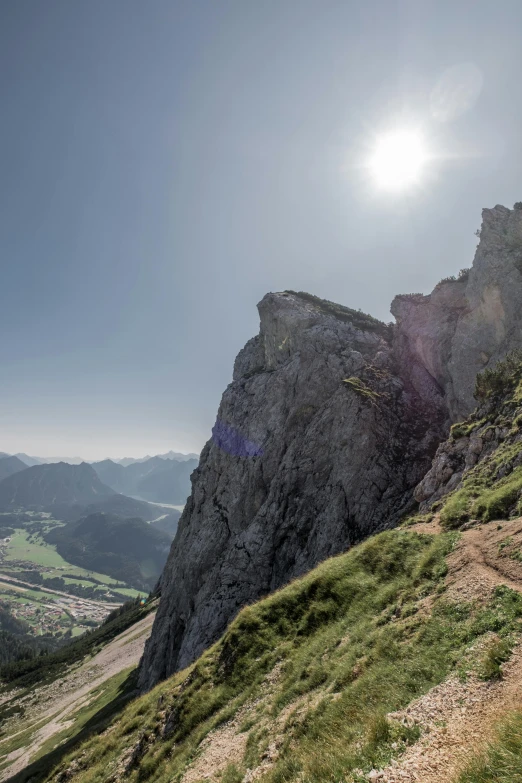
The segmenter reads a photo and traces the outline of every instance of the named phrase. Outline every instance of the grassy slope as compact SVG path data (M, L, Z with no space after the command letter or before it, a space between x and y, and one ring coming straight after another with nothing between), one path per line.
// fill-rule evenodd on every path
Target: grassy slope
M18 529L11 537L10 543L7 545L5 559L6 563L15 560L25 560L39 565L51 567L63 567L67 566L66 561L57 553L55 548L43 543L34 543L28 541L29 535L27 531Z
M459 778L459 783L522 783L522 711L517 711L507 717L503 724L498 728L497 737L484 754L478 757Z
M253 606L243 609L223 637L192 666L128 705L105 735L94 735L60 763L54 773L37 779L50 781L75 761L72 780L83 783L108 782L135 750L135 760L123 774L126 781L178 782L189 764L201 751L200 744L210 730L229 721L240 709L247 738L244 757L225 771L223 781L230 783L241 780L247 768L256 768L272 739L271 730L284 715L278 758L261 779L271 783L294 781L317 783L363 780L361 773L386 763L418 736L416 730L386 720L386 714L403 706L460 667L469 646L489 631L508 638L518 631L522 609L522 597L505 588L497 591L487 607L448 603L444 596L445 559L458 533L430 536L400 530L383 533L340 556L323 563L311 573ZM309 696L315 697L300 713L291 709ZM280 670L268 688L266 676Z
M483 416L480 411L475 411L465 422L452 426L452 437L456 439L473 435L487 439L493 429L497 438L499 427L508 432L498 447L476 466L465 474L459 487L443 501L440 519L447 528L456 528L473 517L485 521L522 513L522 468L517 465L522 451L522 356L516 352L492 369L477 377L476 397L487 407L489 402L494 415ZM496 738L483 754L478 755L459 779L459 783L522 783L522 711L517 711L507 716L498 729Z

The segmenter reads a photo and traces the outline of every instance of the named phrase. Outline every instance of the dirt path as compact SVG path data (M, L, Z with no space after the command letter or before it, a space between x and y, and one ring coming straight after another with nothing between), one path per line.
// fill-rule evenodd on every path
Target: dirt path
M522 642L518 642L509 661L503 667L503 680L495 682L484 682L474 677L463 683L452 677L434 688L403 711L390 715L391 719L418 723L424 730L422 739L411 747L401 759L383 770L376 770L370 773L370 780L386 783L448 783L456 779L470 758L491 739L495 724L510 710L522 707ZM448 559L447 595L450 600L486 602L495 586L504 585L522 593L522 564L508 555L517 552L522 543L522 519L509 522L494 522L465 531L455 551Z
M26 767L37 752L50 737L62 731L67 725L66 720L88 703L92 691L116 674L138 664L156 613L151 613L138 623L132 626L113 640L95 656L72 670L64 677L48 685L36 690L19 702L31 716L30 726L25 720L22 730L35 726L47 717L49 721L33 735L28 746L11 754L13 763L0 773L0 781L6 780ZM0 740L0 755L3 743L12 739L16 732L12 732L4 740Z

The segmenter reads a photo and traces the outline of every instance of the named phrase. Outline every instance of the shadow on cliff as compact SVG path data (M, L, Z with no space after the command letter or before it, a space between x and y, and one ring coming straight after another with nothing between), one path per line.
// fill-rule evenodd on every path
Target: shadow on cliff
M100 734L105 730L114 718L136 694L137 673L133 671L121 684L114 699L103 707L88 720L76 735L48 753L35 761L11 777L5 779L5 783L39 783L45 779L53 768L68 754L94 734ZM68 776L67 771L62 771L56 779L64 783L69 780L72 775Z

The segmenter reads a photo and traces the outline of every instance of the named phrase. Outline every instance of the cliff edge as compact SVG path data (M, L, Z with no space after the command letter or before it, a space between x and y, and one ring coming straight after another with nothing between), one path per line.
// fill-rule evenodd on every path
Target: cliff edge
M289 292L267 294L259 304L260 334L249 341L236 359L233 380L223 395L213 433L192 476L192 492L182 516L162 578L160 607L141 663L139 683L143 691L188 664L219 637L242 606L274 590L374 532L392 527L414 506L414 490L430 468L432 458L452 422L472 411L475 375L522 344L522 212L498 206L485 212L473 268L458 279L441 282L430 295L398 296L391 305L397 324L390 327L365 314L303 293Z

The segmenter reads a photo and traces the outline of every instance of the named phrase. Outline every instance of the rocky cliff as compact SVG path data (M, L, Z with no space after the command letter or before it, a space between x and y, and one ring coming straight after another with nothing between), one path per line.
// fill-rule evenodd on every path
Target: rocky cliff
M422 513L439 510L442 523L448 527L457 527L480 520L507 519L522 514L522 351L515 350L493 368L477 376L476 395L479 405L465 421L454 424L450 431L450 437L439 446L429 471L414 492Z
M399 296L391 304L397 323L390 327L362 313L294 291L266 295L259 305L260 334L248 342L236 359L233 380L223 396L211 438L192 477L192 493L182 517L162 579L160 608L140 667L140 687L144 690L193 660L220 635L241 606L269 592L368 535L394 525L414 504L413 490L427 472L438 444L445 438L450 423L471 411L476 372L493 364L512 348L521 345L522 257L522 211L497 207L484 211L480 242L472 269L459 279L440 283L431 295Z
M477 373L493 365L507 353L522 344L522 209L509 210L501 205L492 209L484 209L479 243L471 270L464 270L459 280L440 283L430 295L406 295L395 297L390 310L397 320L396 344L401 372L416 373L419 368L428 370L443 392L447 410L452 422L467 416L475 406L473 391Z

